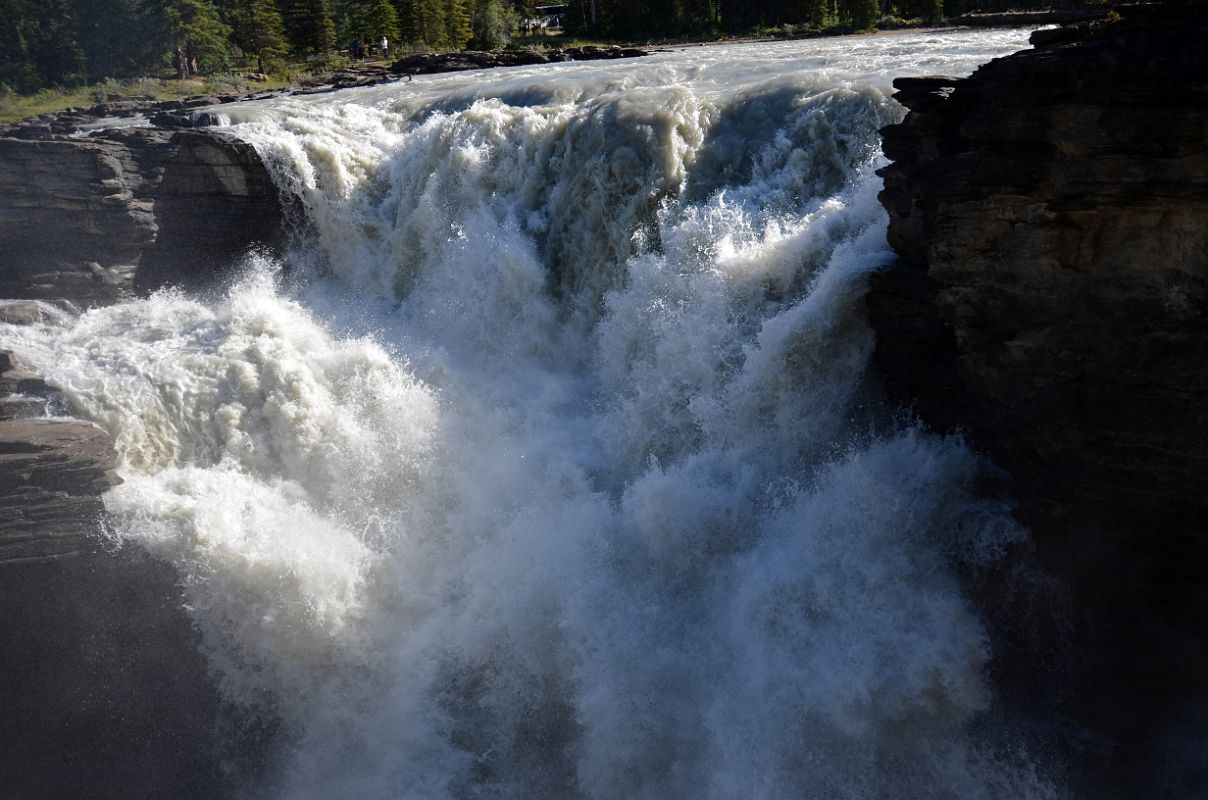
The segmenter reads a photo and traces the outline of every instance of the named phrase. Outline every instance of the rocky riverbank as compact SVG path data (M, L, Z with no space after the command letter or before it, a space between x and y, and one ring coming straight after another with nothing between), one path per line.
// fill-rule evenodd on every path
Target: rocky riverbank
M1208 5L1192 2L1120 8L1121 19L1036 33L1035 49L991 62L968 78L900 79L897 98L912 111L902 124L885 129L884 203L899 264L876 280L868 303L878 335L877 361L894 395L938 429L961 428L1010 475L1018 517L1033 530L1036 551L1031 564L1055 589L1042 597L1011 579L988 591L1003 638L1002 678L1018 703L1064 713L1088 750L1077 755L1103 780L1096 790L1133 796L1197 796L1205 790L1202 762L1178 763L1204 723L1208 667L1208 448L1208 180L1208 128L1204 90L1208 83Z
M127 798L132 785L151 796L197 799L230 796L231 767L249 759L229 750L230 731L218 733L224 718L171 568L131 545L115 550L99 535L105 517L101 495L117 482L112 441L102 428L74 417L66 398L6 351L0 351L0 605L6 610L0 620L0 708L0 770L6 798L77 797L84 786L92 798ZM167 284L190 285L211 281L250 249L275 249L283 234L281 201L253 148L216 130L164 130L147 127L114 128L86 137L71 137L73 126L134 109L109 107L39 126L19 126L0 138L0 299L0 321L12 324L45 324Z
M202 109L238 102L293 94L308 95L410 79L414 76L481 69L640 57L650 55L650 51L635 47L585 45L581 47L491 51L461 51L411 54L391 63L354 62L345 67L312 76L294 85L250 94L206 94L170 100L155 100L148 97L112 99L89 107L72 107L0 125L0 138L39 139L55 136L87 135L91 130L136 122L143 125L173 129L210 126L217 123L217 114Z

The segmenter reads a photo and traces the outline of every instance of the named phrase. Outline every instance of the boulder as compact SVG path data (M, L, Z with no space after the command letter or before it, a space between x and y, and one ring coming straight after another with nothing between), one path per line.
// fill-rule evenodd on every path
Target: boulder
M70 313L59 307L52 304L37 300L0 300L0 323L4 323L16 325L29 325L62 322L70 317Z

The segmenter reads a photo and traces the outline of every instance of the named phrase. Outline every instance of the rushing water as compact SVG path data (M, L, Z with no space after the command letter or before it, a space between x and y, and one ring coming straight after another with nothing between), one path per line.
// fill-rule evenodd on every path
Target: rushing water
M124 483L107 496L117 538L139 542L176 566L224 696L246 710L280 716L284 742L271 793L280 798L591 798L595 799L1054 797L1026 745L996 727L985 673L992 645L956 573L976 574L1021 535L1003 508L973 493L983 466L959 440L928 434L884 408L865 371L874 341L862 308L868 275L889 259L878 192L879 128L900 118L889 84L897 74L959 74L1025 43L1021 31L906 35L684 49L641 60L481 72L235 107L230 121L304 207L285 285L263 257L225 294L197 298L171 292L35 328L0 327L0 343L22 352L116 438Z

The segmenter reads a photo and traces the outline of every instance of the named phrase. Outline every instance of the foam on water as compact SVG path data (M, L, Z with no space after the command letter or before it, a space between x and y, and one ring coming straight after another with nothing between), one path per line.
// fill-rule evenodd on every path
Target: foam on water
M281 186L301 197L308 218L290 260L300 280L285 291L262 259L222 297L169 293L32 327L0 326L0 344L17 348L116 438L124 483L107 496L117 538L139 542L176 565L224 695L237 704L281 716L285 742L274 793L283 798L1011 798L1055 796L1022 744L986 726L988 634L954 574L982 568L1022 535L1003 508L973 493L982 466L961 442L895 423L864 379L873 343L861 303L869 274L887 261L875 131L902 113L889 98L889 79L904 72L960 72L1023 43L1019 32L901 36L682 51L638 62L446 76L329 97L281 100L232 109L233 130L259 148Z

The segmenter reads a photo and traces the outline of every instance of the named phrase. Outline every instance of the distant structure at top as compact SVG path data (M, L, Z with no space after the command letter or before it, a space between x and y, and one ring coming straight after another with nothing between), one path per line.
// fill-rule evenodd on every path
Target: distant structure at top
M520 23L521 32L528 35L543 34L550 32L561 32L563 28L564 16L569 4L553 4L533 7L533 16L522 19Z

